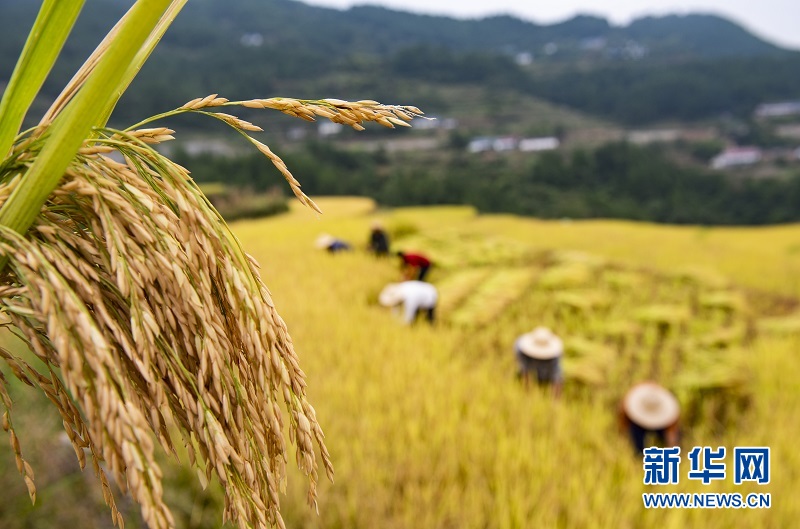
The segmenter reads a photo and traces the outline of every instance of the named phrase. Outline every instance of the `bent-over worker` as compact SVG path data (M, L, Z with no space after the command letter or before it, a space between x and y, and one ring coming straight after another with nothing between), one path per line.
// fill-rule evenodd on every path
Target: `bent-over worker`
M392 283L386 286L379 295L379 303L386 307L396 307L403 306L403 321L409 325L415 322L420 312L425 312L428 321L432 324L435 318L435 309L438 299L437 289L431 284L420 281L412 280L398 283Z

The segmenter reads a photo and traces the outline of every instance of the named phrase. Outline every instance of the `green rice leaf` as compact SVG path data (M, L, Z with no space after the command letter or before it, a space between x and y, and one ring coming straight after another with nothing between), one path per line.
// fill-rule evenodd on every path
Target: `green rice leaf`
M0 102L0 157L5 158L11 147L30 106L35 98L57 58L83 6L85 0L44 0Z
M110 102L115 100L120 96L114 88L120 85L130 65L171 3L169 0L139 0L131 9L130 13L82 88L61 114L57 116L48 130L45 145L23 181L15 190L0 210L0 223L20 233L24 233L30 226L49 195L58 184L66 168L101 117Z
M105 126L113 111L120 97L129 86L164 34L188 0L173 0L171 4L162 17L134 58L128 66L116 91L117 97L113 98L106 106L100 120L100 124Z

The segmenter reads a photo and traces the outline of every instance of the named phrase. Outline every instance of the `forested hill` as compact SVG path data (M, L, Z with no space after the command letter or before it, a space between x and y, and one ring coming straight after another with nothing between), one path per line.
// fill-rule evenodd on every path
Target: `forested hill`
M626 43L635 42L647 49L650 56L665 58L701 58L781 53L781 49L756 37L731 21L716 16L697 14L681 16L648 17L636 20L627 26L612 26L604 19L591 16L578 16L557 24L541 25L507 16L462 20L438 16L419 15L372 6L357 6L345 11L313 6L291 0L191 0L163 41L166 47L229 50L240 46L242 36L249 33L261 33L266 47L282 47L283 51L313 50L335 56L359 53L386 55L408 46L423 43L459 51L524 52L538 55L547 53L554 61L575 58L581 51L596 50L603 40L606 53L621 52ZM82 34L72 41L77 48L86 46L129 5L130 1L89 0L82 14ZM26 21L32 20L39 3L29 0L0 0L3 52L9 51L14 42L21 42L27 28Z
M441 83L503 86L622 122L639 123L677 116L683 119L699 119L723 111L747 113L761 100L797 97L800 84L800 53L784 50L760 39L728 20L712 15L649 17L633 21L627 26L614 26L599 17L579 16L554 25L540 25L507 16L470 20L412 14L371 6L355 7L344 11L313 6L290 0L191 0L166 35L115 114L125 120L160 111L202 94L216 92L231 98L246 98L281 91L308 98L334 87L337 97L395 99L391 79L421 79ZM43 90L44 99L52 98L131 1L88 0L52 79ZM31 0L0 0L0 88L8 78L40 3ZM669 64L669 104L665 105L661 81ZM648 112L633 112L625 102L633 99ZM608 83L612 79L627 78L631 83ZM688 90L674 90L686 79Z

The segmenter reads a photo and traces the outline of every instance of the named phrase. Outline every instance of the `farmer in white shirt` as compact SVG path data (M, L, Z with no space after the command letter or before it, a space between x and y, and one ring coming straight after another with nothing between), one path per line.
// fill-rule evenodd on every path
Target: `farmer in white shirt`
M438 292L434 286L425 282L413 280L399 283L389 283L382 291L379 296L379 303L386 307L394 307L403 306L403 321L410 326L416 320L418 313L424 311L431 325L434 321L434 313L438 298Z

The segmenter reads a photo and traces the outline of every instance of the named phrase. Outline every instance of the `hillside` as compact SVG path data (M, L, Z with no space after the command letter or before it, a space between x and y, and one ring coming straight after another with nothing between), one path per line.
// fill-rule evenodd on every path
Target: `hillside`
M724 112L747 113L762 100L797 97L800 54L783 50L752 35L730 21L707 14L638 19L625 26L614 26L597 17L579 16L554 25L540 25L505 16L468 20L419 15L364 5L344 11L312 6L290 0L239 0L232 2L192 0L167 34L118 109L116 117L123 122L157 112L203 94L217 92L231 98L245 98L287 89L294 96L319 97L319 91L334 88L337 96L352 99L385 95L394 101L394 81L424 79L443 84L502 86L565 104L621 122L644 123L665 118L698 119ZM51 80L44 86L43 101L54 96L71 71L81 62L128 3L89 0ZM5 57L16 56L38 4L22 0L0 0L0 53ZM622 108L620 102L635 100L649 109L646 113ZM11 62L0 62L0 83L10 75ZM581 86L592 86L601 93L575 92L576 75ZM608 79L636 79L636 84L608 83ZM663 104L664 90L676 101L672 106ZM762 64L755 77L747 75L753 65ZM666 86L662 66L670 66ZM415 101L425 94L419 90L411 95Z
M273 297L292 334L335 465L336 483L322 486L319 516L306 506L304 479L293 470L281 503L288 527L367 529L378 526L393 529L448 527L496 529L531 526L583 528L650 527L699 526L711 529L793 526L797 505L785 499L800 487L798 461L792 456L800 428L795 416L800 402L798 344L797 307L800 227L733 229L679 228L624 222L547 222L508 216L477 215L469 208L412 208L376 211L368 199L319 199L323 217L293 206L291 213L264 221L239 222L232 227L245 249L259 260ZM36 507L31 506L5 436L0 436L0 482L5 492L0 524L4 529L78 527L93 529L109 527L109 518L92 473L78 474L74 454L56 442L61 418L40 413L34 393L19 382L10 389L19 403L14 420L41 485ZM642 493L662 489L642 486L642 458L634 455L616 424L616 406L628 383L648 374L655 364L662 381L679 393L684 423L679 484L662 490L685 492L771 493L771 509L643 509ZM314 240L323 230L360 245L373 219L381 219L395 237L395 248L439 239L438 264L430 279L442 292L440 323L405 328L373 300L383 284L398 278L397 262L373 258L360 250L335 256L313 249ZM551 326L569 343L564 394L559 401L544 391L525 391L514 378L513 338L541 323ZM723 294L745 301L757 323L758 335L743 345L743 314L737 311L728 324L724 312L697 312L685 331L671 331L657 361L651 365L657 335L651 328L634 347L608 338L626 323L648 325L640 310L655 301L688 311L695 287L707 308ZM772 453L770 484L734 484L730 456L727 477L707 485L687 479L688 451L694 446L770 446ZM180 525L188 529L219 528L224 501L217 487L202 490L193 474L164 457L165 493ZM565 316L557 309L577 293L607 296L613 306ZM554 271L563 266L590 272L554 290ZM143 529L136 507L121 501L127 528ZM484 274L484 281L462 281L470 270Z
M763 103L800 99L800 53L779 49L721 18L704 14L642 18L622 27L596 17L581 16L545 27L509 17L459 20L363 6L342 11L311 6L290 0L191 1L111 116L112 126L123 126L213 92L233 100L281 95L312 99L331 97L416 105L435 121L415 120L412 130L324 130L321 123L306 123L281 115L238 108L237 115L266 129L259 137L283 156L310 193L369 196L386 205L469 204L484 212L505 212L549 218L622 218L660 222L747 225L797 221L800 157L796 132L781 136L780 129L798 130L797 115L760 120L753 111ZM177 130L179 140L167 146L202 181L266 192L276 184L269 165L238 141L217 121L191 116L162 123ZM127 3L90 0L29 119L31 123ZM35 16L35 2L0 0L0 53L9 58L19 52L23 31ZM758 148L759 165L710 170L714 157L733 145ZM555 152L524 152L516 146L542 138L557 146ZM10 61L0 62L0 81L10 73Z
M506 212L542 218L606 218L631 219L675 224L752 225L799 222L800 214L796 206L800 198L800 165L796 162L785 168L786 177L762 179L747 177L734 178L702 167L684 167L676 164L657 146L637 146L630 143L616 142L590 148L586 146L539 153L513 152L467 152L451 136L449 144L445 138L410 134L384 137L374 143L361 143L355 138L347 149L330 142L314 141L301 146L284 146L279 151L307 192L319 195L359 195L371 197L388 206L439 204L471 205L483 213ZM263 190L276 186L280 179L276 171L256 153L235 158L204 156L192 157L179 150L174 156L177 162L191 169L194 178L200 182L223 182L227 185ZM410 146L409 150L391 149L404 143Z

